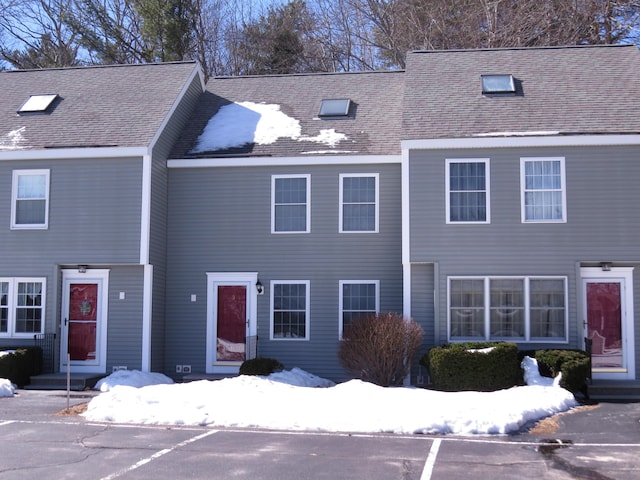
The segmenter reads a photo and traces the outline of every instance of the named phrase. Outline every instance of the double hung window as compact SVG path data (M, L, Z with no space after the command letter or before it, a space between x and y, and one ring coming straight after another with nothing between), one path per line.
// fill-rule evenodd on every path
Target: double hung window
M378 186L379 178L378 174L340 174L340 210L339 214L340 232L378 232Z
M565 342L567 338L567 315L566 300L567 296L566 277L474 277L470 278L450 277L448 284L449 292L448 305L449 325L449 337L451 341L476 340L506 340L522 342Z
M521 158L521 188L522 222L566 222L566 216L565 158Z
M0 278L0 337L30 337L34 334L44 333L45 286L45 278Z
M307 340L309 337L309 281L271 281L271 339L296 340Z
M11 229L46 229L48 225L49 183L49 170L13 170Z
M342 339L342 333L351 323L355 319L365 316L379 313L379 281L349 280L344 280L339 282L339 308L340 312L339 325L339 335Z
M274 175L272 178L272 233L306 233L310 232L310 175Z
M446 201L447 223L490 223L489 206L489 159L446 159Z

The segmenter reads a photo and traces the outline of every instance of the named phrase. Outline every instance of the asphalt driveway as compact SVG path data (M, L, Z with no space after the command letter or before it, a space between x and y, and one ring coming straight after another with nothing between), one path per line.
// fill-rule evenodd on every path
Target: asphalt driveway
M19 390L14 398L0 398L0 480L31 479L41 477L63 479L168 479L183 478L206 479L365 479L370 480L409 479L468 479L469 475L481 479L638 479L640 470L640 403L599 403L548 419L530 430L515 435L497 436L452 436L341 434L314 432L287 432L207 427L174 427L106 424L88 422L78 415L60 415L67 405L66 392L28 391ZM72 392L68 404L73 407L89 400L96 392Z

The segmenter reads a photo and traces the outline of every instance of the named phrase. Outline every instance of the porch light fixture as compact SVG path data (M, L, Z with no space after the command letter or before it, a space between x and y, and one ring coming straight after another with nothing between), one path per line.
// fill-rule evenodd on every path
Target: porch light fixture
M257 294L259 295L263 295L264 293L264 287L260 280L258 279L255 285L256 286Z
M78 265L78 269L79 273L86 273L87 269L87 265Z
M607 272L611 270L611 263L609 262L602 262L601 261L600 266L602 270L603 271Z

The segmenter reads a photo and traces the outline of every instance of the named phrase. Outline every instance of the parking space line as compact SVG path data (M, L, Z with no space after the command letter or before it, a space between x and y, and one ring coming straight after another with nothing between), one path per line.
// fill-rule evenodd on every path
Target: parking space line
M99 480L111 480L130 472L168 453L170 453L176 449L197 441L210 435L217 433L217 430L211 430L202 434L192 437L173 446L159 451L150 456L143 459L119 471L105 477Z
M435 439L433 442L422 473L420 480L430 480L431 478L436 459L441 443L441 439Z
M14 421L10 420L8 421L0 422L0 426L2 426L10 424L15 423Z

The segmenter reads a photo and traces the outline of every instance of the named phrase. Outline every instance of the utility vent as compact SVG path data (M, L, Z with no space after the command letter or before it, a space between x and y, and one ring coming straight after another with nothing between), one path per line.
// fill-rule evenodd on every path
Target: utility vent
M349 112L350 104L350 99L322 99L321 106L319 114L320 117L333 116L347 116Z
M42 95L34 95L30 96L24 104L18 109L18 113L45 112L59 96L56 94L44 94Z
M482 87L482 94L513 93L517 92L513 75L507 74L493 74L491 75L481 75Z

